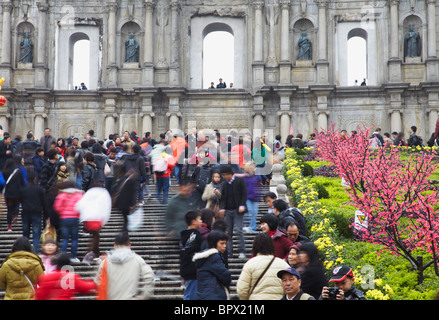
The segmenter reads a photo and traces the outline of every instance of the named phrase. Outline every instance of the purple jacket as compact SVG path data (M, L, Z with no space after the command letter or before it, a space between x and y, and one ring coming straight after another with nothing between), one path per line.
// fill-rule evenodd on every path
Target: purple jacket
M245 181L247 188L247 199L251 201L259 201L260 199L260 190L259 183L261 180L260 176L256 175L248 176L247 175L243 177Z

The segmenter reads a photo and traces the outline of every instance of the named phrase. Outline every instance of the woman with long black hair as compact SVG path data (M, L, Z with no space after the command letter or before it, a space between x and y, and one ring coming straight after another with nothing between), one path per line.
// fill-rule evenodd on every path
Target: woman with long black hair
M25 186L25 182L21 171L18 167L15 159L8 159L6 162L2 173L6 182L4 193L5 202L7 207L7 217L8 231L12 231L12 225L16 220L18 216L19 212L20 196L20 189Z

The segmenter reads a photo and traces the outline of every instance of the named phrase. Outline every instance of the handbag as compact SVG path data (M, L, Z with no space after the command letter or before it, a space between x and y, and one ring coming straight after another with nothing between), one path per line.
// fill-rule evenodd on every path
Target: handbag
M275 258L274 256L263 272L259 277L256 282L255 284L251 290L249 296L250 296L256 287L267 271L275 259Z
M107 164L109 163L105 163L104 172L105 177L106 177L111 174L111 169L109 165Z
M129 231L137 231L143 224L143 219L144 221L143 214L143 207L139 205L133 210L129 212L128 219L128 223L127 227Z

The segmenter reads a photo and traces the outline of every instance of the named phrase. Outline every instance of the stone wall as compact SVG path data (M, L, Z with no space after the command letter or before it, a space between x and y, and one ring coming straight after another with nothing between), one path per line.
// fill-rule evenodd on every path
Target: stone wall
M6 80L1 91L8 99L8 104L0 109L0 124L11 133L25 135L31 128L39 137L45 127L51 127L55 136L83 135L90 129L94 129L99 137L106 137L109 133L127 130L161 132L173 127L187 131L193 123L208 129L272 130L286 138L292 125L294 133L302 133L306 136L317 128L325 128L332 120L341 128L353 130L359 125L380 127L385 131L403 131L407 136L410 125L417 125L422 136L428 137L434 129L439 107L439 67L437 55L438 27L436 1L413 1L243 0L205 1L149 0L70 1L34 0L1 0L0 5L0 35L2 39L0 73ZM200 87L203 36L214 30L233 33L235 41L235 78L236 88L213 92ZM368 87L351 87L346 76L346 39L353 35L367 38ZM75 91L71 80L72 46L77 39L90 39L91 52L89 91ZM411 24L421 39L419 57L404 57L404 40ZM20 42L26 31L33 43L33 60L29 63L19 63ZM125 43L131 32L139 45L138 62L125 62ZM312 42L311 60L298 60L298 44L303 31Z

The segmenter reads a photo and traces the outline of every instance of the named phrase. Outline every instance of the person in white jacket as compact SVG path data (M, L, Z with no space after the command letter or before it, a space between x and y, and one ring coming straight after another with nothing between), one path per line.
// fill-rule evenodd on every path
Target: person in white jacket
M154 291L154 281L155 275L151 267L146 263L142 257L131 250L129 236L127 231L123 231L116 236L114 243L114 250L108 253L106 257L101 262L96 276L95 281L98 286L102 285L103 272L106 272L107 285L106 300L145 300L151 297Z
M110 218L112 206L111 197L107 189L100 187L95 187L88 190L80 200L76 203L76 209L80 214L80 221L84 226L85 230L92 235L89 247L89 251L85 256L83 260L83 264L90 264L100 256L100 252L99 248L100 242L100 231L106 224Z
M253 258L247 261L243 267L237 283L237 293L240 300L280 300L284 294L281 279L278 278L277 273L281 270L289 268L289 265L283 260L274 256L274 247L272 239L268 233L260 233L255 236L252 249Z

